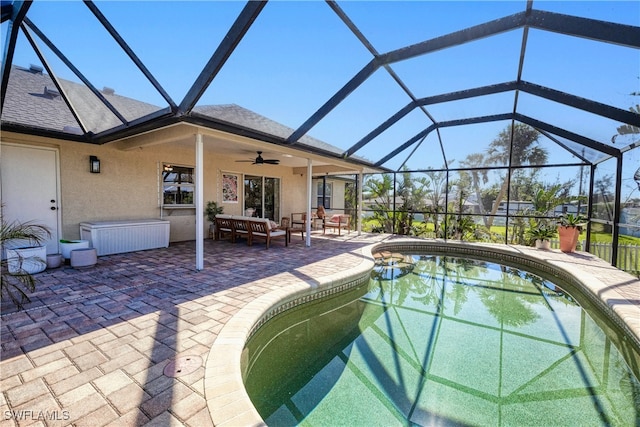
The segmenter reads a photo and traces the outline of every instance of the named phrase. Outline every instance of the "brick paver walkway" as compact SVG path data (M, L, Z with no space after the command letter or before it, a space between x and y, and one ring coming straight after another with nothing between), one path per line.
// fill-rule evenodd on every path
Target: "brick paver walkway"
M6 305L2 306L0 381L1 425L84 425L88 426L167 425L212 426L204 395L204 363L214 339L226 321L245 304L263 293L279 286L279 277L286 273L304 278L345 269L361 261L359 257L343 255L372 242L358 239L314 239L312 248L306 248L299 236L293 236L289 248L276 241L268 251L262 243L249 247L242 243L205 240L205 270L195 271L195 242L172 244L170 248L100 257L97 266L81 270L65 266L39 274L37 288L25 310L18 312ZM166 365L180 356L197 356L203 363L194 373L174 378L162 374Z

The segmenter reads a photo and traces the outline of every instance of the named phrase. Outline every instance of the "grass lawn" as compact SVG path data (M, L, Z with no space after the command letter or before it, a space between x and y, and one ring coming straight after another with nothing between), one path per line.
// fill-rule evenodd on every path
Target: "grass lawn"
M594 232L592 230L591 237L591 242L598 243L612 243L612 233ZM619 245L640 245L640 237L636 237L624 235L619 235ZM504 236L505 232L505 226L492 226L491 231L497 234ZM586 240L586 231L583 231L579 237L579 241Z
M603 232L593 231L592 229L591 238L591 242L598 243L611 243L612 239L612 234ZM640 245L640 237L636 237L624 235L619 235L619 245ZM422 228L428 232L434 232L434 223L428 223L425 224L419 221L414 221L414 224ZM373 226L378 225L378 222L373 219L368 219L363 224L363 231L370 231ZM491 227L491 232L504 237L506 226L497 226L495 225ZM586 239L586 231L583 231L580 235L579 240L581 241Z
M617 267L640 277L640 251L633 246L640 246L640 238L626 235L619 235L619 249ZM591 235L591 244L606 243L610 244L612 240L612 234L604 232L600 227L593 227ZM611 250L611 245L593 245L590 252L604 259L610 258ZM418 221L414 221L414 226L418 229L420 229L427 233L434 233L434 223L423 223ZM363 223L363 231L370 231L374 227L379 226L379 223L374 219L370 218ZM505 236L506 226L492 226L491 231L494 236ZM580 242L586 239L586 231L583 231L578 238ZM627 248L624 246L632 246ZM426 234L427 238L430 235Z

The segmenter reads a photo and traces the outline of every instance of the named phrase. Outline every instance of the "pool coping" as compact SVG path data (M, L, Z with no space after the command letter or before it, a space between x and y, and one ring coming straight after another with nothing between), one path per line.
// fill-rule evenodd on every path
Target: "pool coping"
M245 389L242 377L243 360L247 357L244 351L245 343L260 326L274 316L296 306L357 285L368 279L374 264L373 253L383 251L422 251L429 250L460 255L469 255L522 265L555 275L577 287L635 341L636 347L640 347L640 280L614 267L589 253L579 252L568 254L555 250L542 250L521 246L403 238L383 242L377 242L363 247L359 250L362 260L356 267L323 277L313 277L267 293L249 303L232 317L221 330L211 347L206 363L204 381L206 401L214 426L262 426L266 425L252 403ZM638 294L639 298L631 300L620 291L628 288Z

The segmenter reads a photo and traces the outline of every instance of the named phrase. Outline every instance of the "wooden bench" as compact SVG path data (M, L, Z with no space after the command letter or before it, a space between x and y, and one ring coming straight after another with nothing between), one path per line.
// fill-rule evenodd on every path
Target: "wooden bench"
M233 228L232 235L232 242L234 242L238 237L247 239L247 244L250 245L251 239L250 233L250 229L248 225L249 217L232 217L232 224Z
M224 238L224 236L228 234L232 242L235 242L235 236L233 232L233 221L231 215L226 215L218 214L215 219L215 228L214 239L217 240Z
M224 237L227 233L234 244L237 238L246 238L248 247L252 245L254 238L261 239L265 239L268 250L272 239L284 237L286 246L288 246L288 234L287 229L273 228L269 219L240 216L234 216L220 214L216 216L216 224L215 239L218 240Z

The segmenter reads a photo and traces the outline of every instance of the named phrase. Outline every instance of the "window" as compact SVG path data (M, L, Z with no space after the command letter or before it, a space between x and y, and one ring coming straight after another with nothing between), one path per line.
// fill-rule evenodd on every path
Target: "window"
M245 215L263 218L268 218L275 221L279 221L280 217L280 179L278 178L245 175L244 180L244 193Z
M317 206L324 206L325 209L331 209L332 184L325 181L321 180L317 182Z
M162 194L163 206L185 206L194 207L194 192L195 188L194 177L194 167L181 166L169 164L163 164L162 173Z

